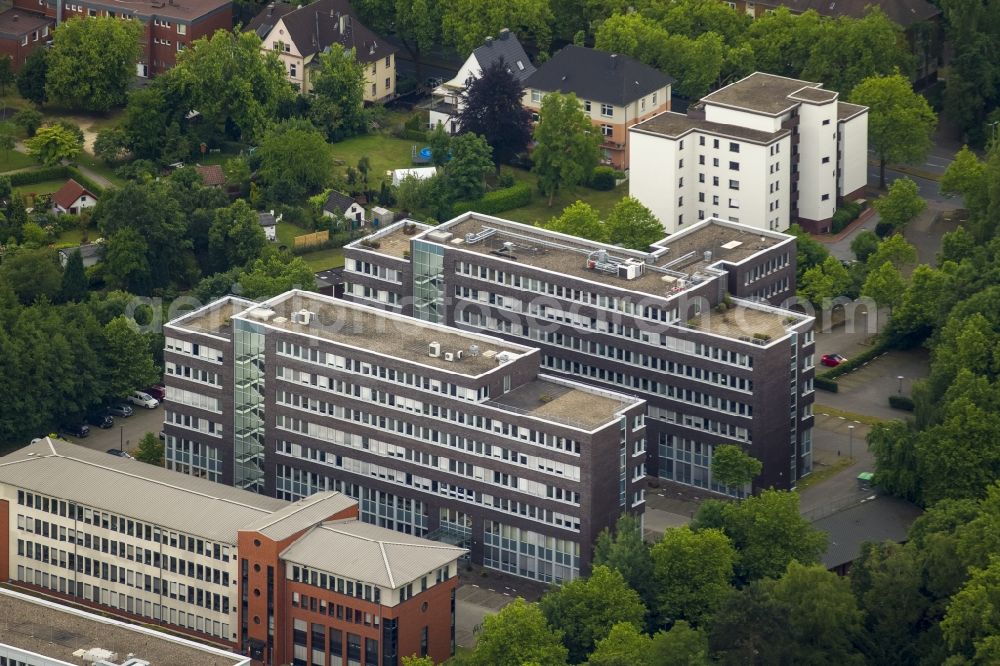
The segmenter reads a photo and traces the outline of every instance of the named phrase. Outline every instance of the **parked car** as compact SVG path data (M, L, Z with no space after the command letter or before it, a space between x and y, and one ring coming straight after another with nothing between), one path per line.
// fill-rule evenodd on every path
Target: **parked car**
M821 364L830 367L835 367L847 361L847 358L837 353L825 354L821 356Z
M87 421L90 425L94 425L103 429L108 429L114 427L114 419L110 414L104 411L96 412L88 414Z
M156 408L159 404L158 400L147 393L140 391L133 391L133 393L128 396L127 400L133 404L150 409Z
M64 424L60 429L61 432L78 438L86 438L90 433L89 426L83 423L76 423L74 424Z
M160 402L164 402L166 395L165 385L158 384L150 387L145 390L146 393Z
M120 404L114 404L108 407L108 412L114 416L125 417L132 416L134 412L131 406L127 404L122 403Z
M105 451L109 454L119 457L130 458L131 460L132 456L129 453L119 449L114 449L112 448Z

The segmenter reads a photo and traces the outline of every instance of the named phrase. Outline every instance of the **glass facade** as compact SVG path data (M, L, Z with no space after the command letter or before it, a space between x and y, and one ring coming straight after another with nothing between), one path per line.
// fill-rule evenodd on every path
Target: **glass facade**
M222 474L222 463L218 448L210 446L194 441L169 435L166 437L165 452L165 465L167 469L207 479L220 483Z
M711 462L713 454L713 446L682 437L661 433L658 440L659 477L698 487L705 488L736 497L743 498L747 496L749 488L731 488L713 481L711 473Z
M578 542L553 537L487 520L484 527L484 566L546 582L560 583L572 580L579 576L580 560L580 546Z
M263 327L253 323L236 319L234 331L235 360L234 423L234 486L257 492L264 492L265 383L265 337Z
M444 321L444 308L443 297L444 287L443 260L444 248L438 245L414 239L411 244L412 248L414 316L425 321L440 323Z

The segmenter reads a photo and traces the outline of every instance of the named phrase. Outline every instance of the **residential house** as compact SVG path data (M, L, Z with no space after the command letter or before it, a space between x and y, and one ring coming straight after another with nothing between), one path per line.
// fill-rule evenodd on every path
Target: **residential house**
M335 190L331 190L328 195L322 209L324 216L349 222L352 228L357 228L365 225L365 209L354 198Z
M629 169L628 128L654 115L670 110L672 78L661 72L630 57L571 45L565 47L554 55L525 80L524 104L537 120L544 96L549 92L575 93L593 124L603 134L602 161L618 169Z
M127 3L108 0L13 0L14 8L43 14L59 23L74 18L105 16L142 22L145 28L142 38L142 52L137 65L137 76L146 78L161 73L174 66L178 53L199 38L212 35L218 29L231 29L233 24L233 6L231 0L131 0Z
M262 50L276 52L284 65L288 80L300 91L309 91L312 87L310 74L318 64L318 56L334 44L339 44L347 50L354 49L356 58L365 65L366 80L364 98L366 102L385 101L395 96L396 83L395 62L396 48L386 40L374 33L363 24L347 0L319 0L310 4L271 3L248 24L247 29L254 31L262 38Z
M926 0L823 0L731 0L724 3L732 8L756 18L772 12L779 7L786 7L793 13L797 14L812 10L821 15L833 18L843 17L863 18L870 7L877 7L891 20L903 28L915 59L915 84L919 85L933 82L937 78L938 68L943 62L944 32L940 7Z
M391 182L394 187L398 187L400 183L409 178L414 178L420 180L425 180L434 177L437 173L437 168L432 166L430 167L422 167L406 168L391 170L386 172L386 176L391 179Z
M199 165L194 168L201 178L204 186L209 187L222 188L226 182L225 174L221 165Z
M505 64L508 72L521 82L536 71L516 36L508 29L504 28L499 33L497 38L487 37L484 44L473 51L459 70L455 77L437 87L434 91L435 103L430 109L429 125L432 130L440 123L449 134L456 134L459 128L457 118L462 109L464 90L489 67L498 62Z
M52 196L53 213L77 215L86 209L94 207L97 203L97 197L74 179L70 179L57 191Z
M71 255L75 252L79 252L85 268L92 266L100 262L103 257L104 247L103 242L94 242L96 243L85 244L75 247L63 248L58 251L58 258L62 267L65 268Z
M274 213L274 209L270 211L258 212L258 218L259 224L263 230L268 241L272 242L276 242L276 226L277 220Z
M840 101L838 92L822 89L821 84L757 72L708 95L690 107L687 115L665 112L631 128L633 169L629 181L630 193L652 211L670 234L708 218L716 217L766 230L785 230L794 222L815 233L829 233L838 203L861 197L867 184L868 108Z
M16 8L11 8L0 13L0 56L5 55L11 57L11 66L14 71L19 71L30 53L42 46L49 40L50 31L54 25L54 21L46 17Z

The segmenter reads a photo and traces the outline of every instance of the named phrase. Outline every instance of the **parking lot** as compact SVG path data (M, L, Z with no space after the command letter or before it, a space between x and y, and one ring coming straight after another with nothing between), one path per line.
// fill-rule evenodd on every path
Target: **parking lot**
M82 439L63 434L59 434L61 438L91 449L103 451L113 448L117 449L121 447L128 451L136 448L140 439L148 432L158 434L163 428L164 413L162 405L153 409L149 409L137 406L133 406L134 411L132 417L114 417L114 426L109 429L102 429L95 426L90 426L90 435Z

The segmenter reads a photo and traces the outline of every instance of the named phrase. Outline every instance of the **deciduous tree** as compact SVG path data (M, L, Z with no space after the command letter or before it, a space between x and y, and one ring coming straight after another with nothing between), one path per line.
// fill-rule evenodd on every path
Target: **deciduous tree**
M592 566L603 565L620 572L631 588L637 591L647 607L651 609L655 602L656 589L653 580L653 566L649 545L644 541L641 523L632 514L622 514L617 521L613 534L607 529L601 530L595 544Z
M164 445L154 433L148 432L139 440L137 449L134 452L134 458L139 461L158 466L163 466L164 462Z
M709 665L708 650L708 634L703 628L692 628L689 623L683 620L679 620L672 625L669 630L657 632L652 638L649 661L650 666L705 666Z
M712 478L721 484L734 489L742 489L761 473L763 465L761 461L744 452L740 446L728 444L714 445L711 466Z
M539 121L534 130L535 147L532 152L533 170L538 176L539 189L548 197L548 206L552 205L554 195L563 188L573 186L583 182L588 178L599 160L600 135L595 132L589 119L584 113L575 94L549 93L543 98Z
M674 621L681 619L697 624L708 618L729 593L736 554L729 539L719 529L703 529L695 532L686 526L666 530L661 540L654 545L651 551L658 602L657 610L663 623L669 624Z
M48 70L48 59L49 49L42 48L34 50L29 54L16 77L16 85L21 96L39 106L47 102L46 89L46 82Z
M103 334L104 350L104 383L105 397L114 398L122 398L138 388L154 383L159 377L159 373L153 363L148 338L137 330L136 323L123 316L118 316L104 326Z
M1000 557L995 557L987 567L973 569L970 579L952 599L941 627L950 648L957 658L948 660L948 664L990 664L1000 662L1000 608L996 601L1000 588Z
M564 208L560 216L553 218L542 226L549 230L602 242L607 241L607 228L600 220L598 211L585 202L578 200Z
M45 77L45 94L48 99L69 109L102 112L125 104L129 87L135 78L135 66L141 51L140 38L144 27L137 21L124 21L111 17L93 17L86 20L71 20L62 22L52 33L53 44L47 59L47 71Z
M609 241L614 244L637 250L647 250L651 244L663 238L665 233L661 223L652 212L636 199L628 196L617 202L608 215L605 225Z
M82 142L76 134L61 124L48 124L39 128L33 137L25 140L25 146L29 154L35 156L43 165L52 166L60 164L64 160L70 160L76 157L82 150Z
M881 241L877 235L871 230L865 229L859 232L851 242L851 249L858 261L864 263L876 250Z
M318 68L311 78L313 85L309 116L315 126L324 131L329 141L340 141L364 130L364 103L365 65L358 60L355 49L346 50L338 43L319 55Z
M308 122L300 120L287 120L272 127L264 136L258 151L260 162L259 175L266 188L268 196L273 201L294 204L301 203L307 195L317 193L329 184L333 169L333 154L323 135Z
M820 265L814 266L805 270L799 283L798 294L817 306L821 306L824 300L846 295L850 288L852 283L851 275L839 260L832 256L827 256Z
M878 306L888 308L891 314L892 310L901 303L907 285L898 268L890 262L886 262L877 268L871 270L866 278L861 290L861 294L875 301Z
M60 293L60 300L65 301L81 301L86 298L88 290L88 281L85 272L82 257L79 249L70 253L62 275Z
M451 158L445 166L444 171L450 196L454 200L475 200L481 197L485 191L485 178L493 169L490 146L483 137L470 133L464 133L451 140Z
M649 636L641 632L632 623L624 622L614 625L605 637L597 641L595 649L591 652L587 661L587 666L644 666L649 665L652 642Z
M525 39L530 40L541 50L547 49L552 36L552 13L549 3L542 0L509 0L505 2L493 2L489 0L452 0L442 5L441 26L442 41L462 54L466 54L483 44L487 36L496 36L501 29L508 28Z
M240 293L247 298L256 299L269 298L293 289L315 291L316 287L314 271L299 257L290 257L277 252L271 252L266 256L255 261L246 272L240 276Z
M522 666L527 663L534 663L540 666L565 666L567 658L567 650L561 642L561 632L551 629L538 605L526 603L523 599L518 598L499 612L484 619L470 662L474 666Z
M637 629L641 627L646 610L637 592L631 589L619 572L600 565L594 568L589 578L580 578L564 584L544 595L538 604L550 626L559 628L563 632L562 641L568 651L569 658L572 663L580 663L592 652L596 643L607 636L613 626L619 623L629 623Z
M9 55L0 56L0 96L6 96L7 87L15 83L16 77L12 67L12 60Z
M850 93L851 102L869 107L869 143L879 157L880 167L880 188L886 188L885 169L888 162L910 162L923 159L931 148L931 136L937 124L937 117L925 98L914 91L908 79L899 73L886 76L872 76L861 81Z
M251 209L245 200L239 199L229 206L217 209L209 234L209 250L220 271L235 266L244 266L249 262L259 258L267 242L264 232L259 223L257 213Z
M913 180L904 177L896 180L890 185L887 193L876 200L873 205L883 221L892 225L894 229L901 231L907 223L921 213L926 207L926 201L920 197L919 188Z
M487 66L480 76L472 81L463 93L463 106L458 118L460 131L477 134L485 138L492 149L493 160L499 170L500 164L508 163L516 156L525 151L532 136L532 123L530 113L522 104L523 90L522 85L506 68L511 65L496 61Z
M61 284L61 272L54 252L46 248L41 249L20 249L13 253L8 253L0 265L0 281L11 287L22 304L30 305L40 298L52 300L58 295Z

